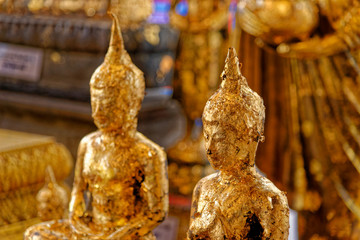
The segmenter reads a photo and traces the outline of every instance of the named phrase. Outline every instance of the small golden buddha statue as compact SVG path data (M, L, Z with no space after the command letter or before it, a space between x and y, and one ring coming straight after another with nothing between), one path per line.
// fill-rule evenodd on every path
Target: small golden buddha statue
M38 216L42 221L47 221L57 219L61 219L65 217L67 213L67 210L69 202L69 195L70 191L57 183L52 167L50 165L46 168L46 172L45 179L46 183L44 187L39 191L36 197L37 202L37 206Z
M71 195L69 219L44 223L29 228L25 234L25 239L119 239L123 240L132 239L156 239L151 232L165 217L168 209L168 186L166 170L166 156L163 150L140 133L136 131L137 125L137 117L144 94L145 84L143 74L132 62L124 47L118 19L114 14L114 21L109 49L104 62L95 72L90 82L91 92L91 102L94 121L99 130L84 137L79 146L78 155L75 172L74 186Z
M263 138L262 134L265 115L265 108L261 97L249 88L245 78L241 75L239 63L235 49L229 48L225 68L221 76L223 80L220 88L208 101L204 110L203 117L205 144L208 158L212 166L219 171L200 180L194 190L192 210L188 239L288 239L289 219L289 209L286 196L267 179L256 172L255 167L255 155L258 143Z

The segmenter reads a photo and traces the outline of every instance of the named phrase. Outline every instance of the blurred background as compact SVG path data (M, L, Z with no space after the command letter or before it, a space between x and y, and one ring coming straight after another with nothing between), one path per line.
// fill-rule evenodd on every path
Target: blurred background
M146 94L139 117L138 130L166 149L168 156L168 168L170 192L170 213L165 222L154 231L159 239L184 239L188 228L192 190L199 180L214 171L207 161L203 144L201 115L206 101L218 87L228 47L236 47L242 67L241 72L247 79L251 88L264 98L266 108L265 141L259 145L256 161L258 169L287 194L292 212L290 239L328 240L333 239L360 239L360 142L359 55L360 3L356 0L169 0L0 0L0 210L0 239L21 239L23 229L38 221L35 196L46 181L45 166L52 165L57 180L71 186L78 145L82 137L96 129L91 117L89 82L92 73L102 62L108 46L111 24L107 11L116 7L121 13L121 24L125 46L133 61L144 73L146 81Z

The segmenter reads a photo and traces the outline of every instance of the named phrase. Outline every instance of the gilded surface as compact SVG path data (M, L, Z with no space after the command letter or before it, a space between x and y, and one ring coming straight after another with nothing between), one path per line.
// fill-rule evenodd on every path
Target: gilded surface
M55 171L56 178L61 180L65 179L73 167L72 158L68 150L61 144L54 142L52 138L29 134L24 134L17 132L5 130L0 130L0 142L1 146L0 151L0 194L15 191L22 187L44 183L45 183L45 168L50 165ZM35 190L38 191L39 187Z
M29 227L33 225L41 222L41 220L37 218L33 218L25 221L22 221L0 227L0 238L3 240L23 240L24 231Z
M71 197L69 219L44 223L29 228L25 235L25 239L144 239L155 239L151 232L165 217L168 209L168 185L166 173L166 156L163 150L140 133L136 131L137 125L137 117L144 94L144 80L142 72L134 65L124 48L117 16L115 14L110 46L104 62L95 72L90 82L91 92L91 100L94 122L100 130L84 137L79 146L78 157L76 164L74 186Z
M184 108L187 120L187 131L185 137L174 146L168 150L169 163L170 185L172 192L184 195L191 196L191 193L197 181L200 180L206 170L204 166L206 159L203 145L203 141L200 133L202 128L201 124L194 123L199 120L206 102L218 85L218 76L220 72L220 66L219 62L224 41L220 31L226 25L228 1L220 0L209 0L203 1L195 0L187 1L189 11L185 17L176 12L176 6L170 13L170 20L172 25L181 31L179 46L179 53L176 64L175 84L175 91L179 91L180 99ZM185 3L181 1L174 1L173 5ZM185 178L181 177L183 174Z
M260 37L267 42L273 44L278 44L282 42L297 39L306 39L311 33L311 32L316 26L319 20L318 13L318 9L314 1L302 0L296 0L292 1L282 0L277 1L269 0L260 1L252 0L242 0L238 5L239 14L238 15L240 26L246 31L253 35Z
M43 184L38 185L31 185L27 187L23 187L15 191L7 192L0 194L0 204L1 208L0 213L0 237L2 237L1 230L4 226L6 228L10 224L11 224L31 219L37 217L37 206L36 195L39 190ZM22 233L23 231L26 229L22 229Z
M135 27L140 23L146 20L152 12L152 0L75 0L31 0L27 1L19 0L2 0L0 3L0 12L9 14L20 13L22 14L29 13L40 15L70 15L77 16L98 17L102 17L106 16L107 11L112 11L110 12L118 11L120 23L122 28Z
M64 187L59 185L56 180L53 170L50 165L46 169L46 183L44 187L40 189L36 197L37 202L37 206L38 216L42 221L47 221L57 219L61 219L67 215L67 209L69 201L69 190Z
M172 8L170 12L170 24L181 31L178 47L178 53L176 61L174 79L174 95L178 95L180 101L184 110L187 121L187 129L184 137L167 151L169 162L169 178L170 194L185 196L190 200L192 192L197 182L203 177L213 172L212 168L207 164L206 157L202 135L201 115L207 100L215 90L219 83L218 79L221 69L222 56L224 59L226 54L224 37L220 31L226 27L229 0L190 0L186 1L176 0L172 2ZM185 239L188 226L188 217L190 213L190 206L186 209L178 207L172 207L170 213L181 219L178 234L178 239ZM177 5L188 3L188 12L182 15L175 10Z
M360 173L359 148L359 106L359 43L359 16L360 2L356 0L339 1L335 0L302 1L308 8L290 8L308 17L306 21L297 21L294 14L282 17L272 13L282 11L280 5L296 6L300 1L278 1L278 9L271 3L260 6L261 11L273 16L272 21L284 26L293 25L294 27L287 32L287 38L279 38L275 27L269 28L266 19L253 7L257 1L247 0L239 4L239 14L240 26L246 31L261 39L258 43L266 49L284 58L267 57L273 61L267 61L268 75L276 68L278 78L263 77L267 80L268 87L279 82L284 83L276 88L284 91L276 106L286 113L286 137L288 149L279 157L284 160L276 165L277 169L271 172L266 172L270 178L279 180L287 187L291 206L299 211L299 231L300 239L345 239L360 239L360 193L359 189ZM297 29L304 29L302 37L297 36ZM281 174L275 174L278 169L282 170ZM309 20L318 18L318 22Z
M61 144L54 142L53 138L45 136L24 133L0 129L0 219L0 227L27 220L37 217L36 199L36 195L45 182L45 172L46 166L50 166L55 169L55 176L60 180L65 179L72 169L72 158L68 150ZM1 231L0 229L0 238L2 238Z
M249 88L245 78L241 75L239 63L235 50L230 47L224 70L221 76L223 80L220 89L210 98L205 107L203 117L205 144L209 161L213 167L220 171L202 179L194 189L192 211L188 239L287 239L289 226L289 210L285 194L279 190L267 179L258 174L255 169L255 155L258 143L263 137L263 126L265 118L265 109L261 97Z

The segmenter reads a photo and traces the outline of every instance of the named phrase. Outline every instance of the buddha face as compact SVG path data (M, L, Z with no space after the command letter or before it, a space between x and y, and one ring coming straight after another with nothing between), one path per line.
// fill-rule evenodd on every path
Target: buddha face
M245 127L242 129L236 129L233 125L226 123L222 120L218 121L217 120L209 121L203 120L204 130L205 146L209 162L210 162L214 169L219 170L227 170L236 169L249 166L254 164L254 158L259 139L257 134L251 131L253 130Z
M117 89L109 88L101 88L91 87L91 95L92 117L94 118L94 122L99 129L107 131L111 131L116 130L122 128L126 128L129 124L134 122L135 118L130 116L129 111L130 110L125 108L129 105L125 103L125 102L116 92Z

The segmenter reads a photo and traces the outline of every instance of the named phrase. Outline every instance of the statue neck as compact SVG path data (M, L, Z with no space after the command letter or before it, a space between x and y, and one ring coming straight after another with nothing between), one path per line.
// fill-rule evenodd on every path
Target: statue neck
M222 181L228 182L229 181L240 181L249 177L250 176L254 176L256 175L256 171L255 166L247 166L246 168L239 170L241 169L232 169L230 170L226 169L220 170L220 174Z
M136 132L136 128L133 129L124 131L119 130L115 131L105 131L101 130L102 134L101 135L101 139L102 143L106 145L109 144L113 144L117 146L124 146L124 147L132 145L135 139Z
M249 153L246 158L242 159L232 159L232 164L227 165L227 166L220 169L225 178L226 178L226 176L229 178L235 177L236 178L241 178L245 176L251 175L256 172L255 165L255 151Z

